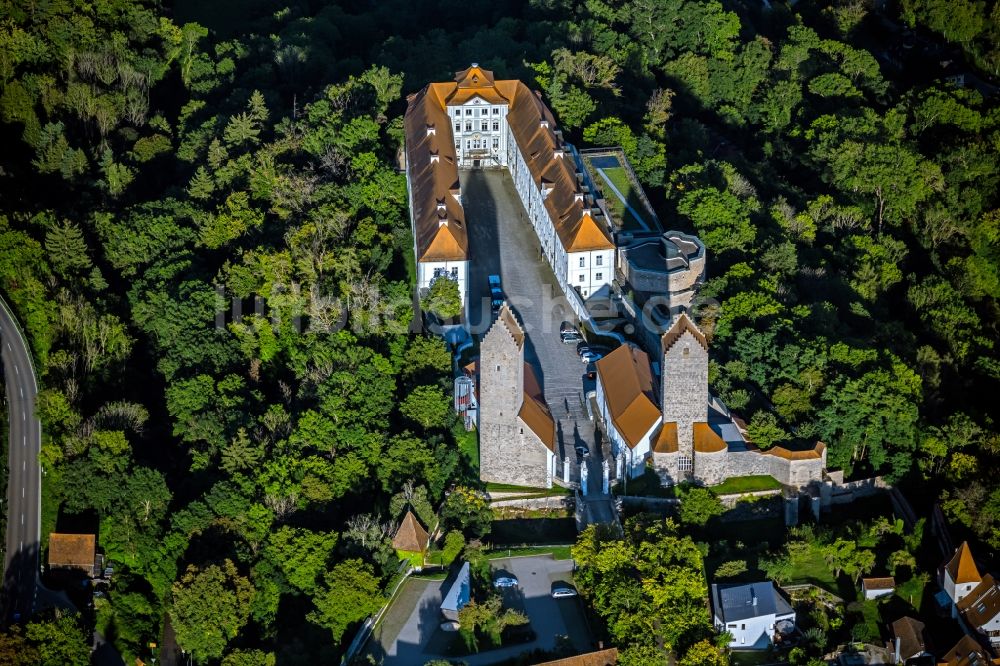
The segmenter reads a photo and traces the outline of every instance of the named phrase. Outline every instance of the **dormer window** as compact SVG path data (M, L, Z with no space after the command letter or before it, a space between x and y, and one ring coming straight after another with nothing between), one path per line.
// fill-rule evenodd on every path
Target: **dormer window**
M552 183L543 179L541 182L541 191L543 198L546 197L553 191L554 187Z
M441 216L443 217L439 217L439 228L448 226L448 220L447 216Z
M564 157L565 153L564 149L558 148L553 151L553 157L556 158L560 159Z
M578 203L582 203L584 199L584 196L582 192L575 192L574 195L574 201Z
M549 123L546 119L542 119L539 124L539 127L543 129L548 129L549 127Z
M430 164L434 164L438 163L440 158L439 154L435 151L430 153Z
M446 208L445 201L442 199L437 200L437 204L436 209L438 214L441 215L446 213Z
M428 137L437 135L436 134L436 130L434 125L433 124L430 124L426 125L426 134Z

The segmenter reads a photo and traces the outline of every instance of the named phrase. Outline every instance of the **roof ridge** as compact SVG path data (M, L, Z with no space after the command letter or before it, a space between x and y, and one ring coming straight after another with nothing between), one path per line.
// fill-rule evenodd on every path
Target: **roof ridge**
M708 349L708 344L706 336L688 316L685 312L681 312L675 319L671 326L661 337L661 343L662 351L665 353L678 341L685 331L690 332L696 340L707 353Z

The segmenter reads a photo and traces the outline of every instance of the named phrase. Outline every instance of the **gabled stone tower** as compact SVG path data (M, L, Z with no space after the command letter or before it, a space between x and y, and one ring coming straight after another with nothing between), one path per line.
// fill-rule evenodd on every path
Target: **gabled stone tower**
M481 340L479 368L479 412L480 476L485 481L539 487L551 487L555 443L555 423L545 403L533 371L524 361L525 334L513 313L506 304L501 309L496 320Z
M661 338L662 360L662 417L664 423L676 423L678 476L682 479L690 476L693 470L694 452L694 424L708 422L708 344L705 336L685 314L681 313Z

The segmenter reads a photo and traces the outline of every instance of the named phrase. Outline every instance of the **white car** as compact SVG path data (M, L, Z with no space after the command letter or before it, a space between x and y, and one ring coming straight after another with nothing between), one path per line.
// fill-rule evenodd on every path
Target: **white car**
M574 588L567 586L558 586L553 589L551 593L552 598L556 599L574 597L578 594Z
M587 350L581 354L581 359L583 363L587 364L595 362L603 358L602 354L591 350Z
M502 576L494 579L494 587L499 588L512 588L518 586L518 581L516 577L512 576Z
M441 623L440 628L442 631L449 632L454 632L459 631L460 627L460 623L456 621L446 621Z

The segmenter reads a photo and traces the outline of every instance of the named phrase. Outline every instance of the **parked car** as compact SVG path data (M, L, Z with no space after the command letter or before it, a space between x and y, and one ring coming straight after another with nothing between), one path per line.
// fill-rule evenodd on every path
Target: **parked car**
M494 587L499 588L512 588L518 586L518 581L516 577L511 575L509 576L503 576L499 577L494 580Z
M588 447L581 445L576 445L575 449L577 453L580 457L585 458L589 457L590 453Z
M563 321L560 326L560 332L577 331L576 326L572 322L568 321Z
M577 354L581 356L585 353L587 353L591 351L590 347L585 342L581 342L577 347Z
M491 297L491 308L494 313L498 312L505 301L501 285L501 280L499 275L489 275L488 280Z
M583 337L579 332L574 330L568 331L561 331L560 335L563 343L568 344L574 343L578 343L583 341Z
M567 586L558 586L552 589L551 595L553 599L567 598L577 596L577 592L574 588Z
M440 624L440 630L447 632L457 632L460 628L460 623L456 621L445 621Z
M587 349L581 356L581 359L584 363L589 364L597 361L603 358L603 354Z

